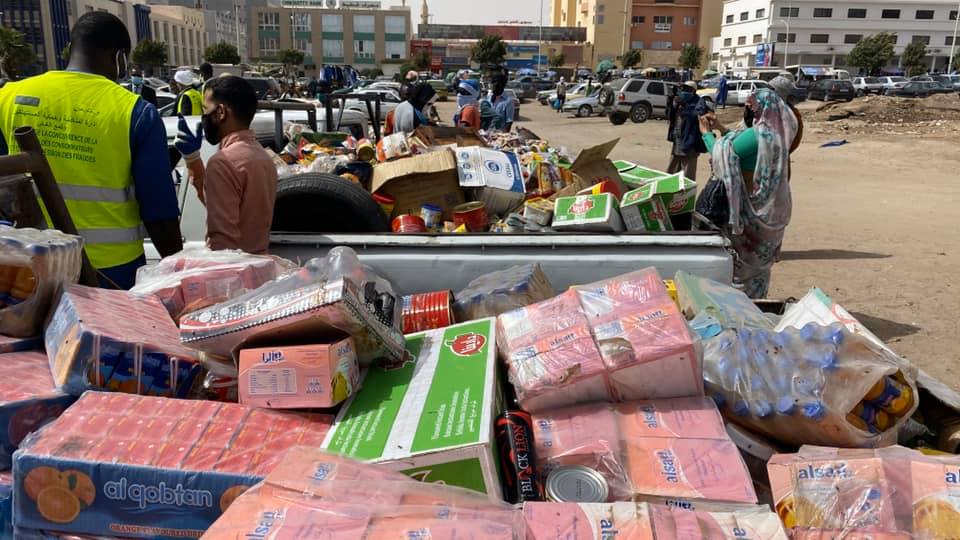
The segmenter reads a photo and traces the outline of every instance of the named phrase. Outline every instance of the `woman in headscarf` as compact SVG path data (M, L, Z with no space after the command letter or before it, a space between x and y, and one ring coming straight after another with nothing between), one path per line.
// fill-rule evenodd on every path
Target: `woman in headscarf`
M476 129L480 128L479 96L480 92L480 87L478 81L469 79L460 81L457 87L457 111L454 116L453 120L455 126L462 127L471 127Z
M436 91L428 83L421 83L412 87L406 100L396 107L393 120L394 132L411 132L421 125L429 124L430 108L437 99Z
M751 298L762 298L767 295L772 267L779 255L786 227L791 220L792 204L788 178L791 147L798 132L797 120L790 108L775 92L769 89L761 89L748 99L745 109L744 124L733 130L727 130L711 115L701 116L700 127L704 142L711 157L714 178L723 184L729 204L729 222L720 225L735 251L734 270L734 285L740 288ZM723 136L718 140L712 130L719 130Z

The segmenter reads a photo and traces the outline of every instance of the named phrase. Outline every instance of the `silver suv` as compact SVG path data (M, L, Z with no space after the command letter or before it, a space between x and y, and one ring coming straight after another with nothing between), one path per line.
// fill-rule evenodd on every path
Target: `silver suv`
M642 123L651 118L665 118L667 105L669 97L679 90L679 84L657 80L639 79L619 79L610 83L604 90L600 98L600 104L605 107L610 108L610 121L616 125L623 124L628 118L635 123Z

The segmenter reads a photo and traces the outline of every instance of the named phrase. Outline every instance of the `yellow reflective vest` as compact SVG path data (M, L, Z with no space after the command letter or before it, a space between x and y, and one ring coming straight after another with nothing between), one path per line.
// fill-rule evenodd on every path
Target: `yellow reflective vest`
M179 95L177 99L176 109L176 113L195 116L199 116L203 114L202 103L203 98L199 90L192 88L188 88ZM188 99L191 105L191 110L188 114L184 112L183 108L184 102Z
M82 72L51 71L38 76L7 84L0 89L0 127L11 155L20 150L14 138L15 128L33 126L75 225L83 238L89 259L95 268L108 268L129 263L143 254L143 230L138 203L135 197L130 144L131 118L138 96L102 76Z

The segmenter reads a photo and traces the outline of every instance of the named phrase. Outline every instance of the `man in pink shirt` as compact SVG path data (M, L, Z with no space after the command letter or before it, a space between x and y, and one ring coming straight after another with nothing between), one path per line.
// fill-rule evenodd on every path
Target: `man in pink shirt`
M209 80L205 86L201 124L196 135L192 134L184 118L180 117L178 138L175 144L192 170L198 165L201 136L211 144L220 144L220 151L208 160L199 188L207 208L207 244L212 250L236 249L255 254L267 253L276 193L277 173L271 158L259 143L249 127L257 108L257 97L254 89L247 81L235 76L226 76Z

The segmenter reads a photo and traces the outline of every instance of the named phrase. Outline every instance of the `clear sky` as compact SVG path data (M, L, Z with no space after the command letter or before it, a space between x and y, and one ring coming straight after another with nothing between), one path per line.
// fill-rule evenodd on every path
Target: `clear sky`
M538 25L540 18L540 0L427 0L432 24L475 24L494 25L501 21L528 21L533 25ZM423 0L407 0L406 4L412 8L412 20L415 32L420 20L420 9ZM544 25L549 25L550 0L542 0ZM400 5L401 0L383 0L383 6Z

